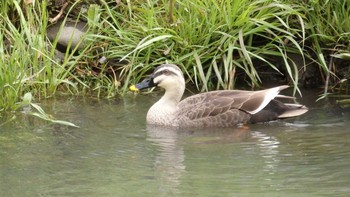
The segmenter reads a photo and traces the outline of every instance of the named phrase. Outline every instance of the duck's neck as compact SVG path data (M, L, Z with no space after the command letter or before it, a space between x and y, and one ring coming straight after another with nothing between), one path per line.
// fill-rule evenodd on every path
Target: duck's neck
M178 108L177 106L181 99L184 92L184 88L173 88L167 90L160 100L155 103L149 110L147 116L147 122L152 124L165 125L169 125L174 124L175 113L177 112Z
M177 105L180 101L183 95L184 91L184 89L179 87L178 88L174 88L166 90L163 96L162 97L158 102L160 102L164 104L171 105L175 107L177 106Z

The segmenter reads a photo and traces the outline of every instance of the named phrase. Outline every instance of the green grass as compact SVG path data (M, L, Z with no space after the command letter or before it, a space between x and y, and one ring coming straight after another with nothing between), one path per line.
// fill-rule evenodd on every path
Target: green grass
M0 43L1 55L0 66L1 70L0 77L0 90L3 97L0 101L0 107L6 109L12 108L22 95L27 92L32 92L41 97L47 97L54 93L56 79L53 75L59 71L56 69L52 69L52 60L45 55L47 50L45 42L46 40L45 34L46 28L46 23L42 23L45 19L45 7L44 3L35 9L29 6L23 10L17 1L2 1L1 8L2 12L0 16L2 22L0 26L0 34L2 38ZM9 16L6 12L6 5L12 9L9 12L14 14Z
M307 49L308 55L314 62L318 64L321 71L325 75L324 80L325 80L324 95L325 97L329 92L327 91L342 92L348 92L349 83L347 82L350 75L350 70L339 72L342 69L335 63L336 59L349 60L349 55L350 46L349 42L350 38L350 21L348 20L350 16L349 7L350 9L350 1L340 1L318 0L316 1L311 1L308 3L302 4L307 19L306 22L308 38L306 39L310 44ZM337 88L331 87L338 84L343 88Z
M261 81L252 59L258 59L267 64L273 69L280 72L277 68L268 61L267 57L275 56L282 57L285 63L285 69L294 86L297 87L298 81L297 68L288 59L287 52L303 54L303 41L305 33L303 28L303 17L297 6L283 4L273 1L253 1L249 0L225 1L208 0L204 1L198 0L191 1L176 1L174 12L174 23L169 23L167 1L161 1L157 4L132 2L119 9L112 9L106 7L108 15L103 21L107 26L106 31L97 37L103 42L109 42L110 44L105 52L107 56L119 59L127 60L129 64L121 68L119 78L126 82L122 88L123 92L127 91L129 81L137 81L156 65L166 62L176 63L186 71L187 78L201 90L233 88L236 68L246 72L248 83L252 86L259 86ZM218 80L217 84L211 83L212 71ZM258 39L264 39L264 44L255 44ZM298 28L293 27L290 23L294 25L298 24Z
M276 73L288 78L296 94L299 84L300 72L306 69L306 65L297 65L287 54L298 54L317 63L326 80L328 75L328 87L341 82L344 88L349 75L340 76L336 71L336 65L330 65L330 54L337 58L347 58L349 53L349 1L339 1L315 0L308 4L303 1L265 0L234 0L230 1L214 0L177 0L174 4L172 20L169 16L170 9L168 0L148 1L123 1L119 6L112 3L116 1L101 1L101 5L90 5L87 11L78 16L88 22L88 31L83 40L84 49L70 47L72 52L79 52L79 56L67 51L62 62L55 57L56 40L50 44L45 34L50 16L47 10L47 0L29 4L0 0L0 10L0 92L2 96L0 100L0 111L14 109L25 93L30 92L37 98L45 98L58 94L90 94L100 97L111 97L128 92L129 85L139 81L153 70L155 66L166 62L178 64L184 70L188 84L193 84L201 91L236 88L237 77L240 72L240 79L253 88L261 86L262 80L259 66L256 60ZM104 56L116 63L98 65L96 61ZM275 65L270 61L277 58L282 60L282 66ZM70 13L79 4L77 0L67 12Z
M75 57L67 53L64 60L61 64L54 55L55 42L51 47L46 36L46 30L48 18L47 14L45 1L40 4L30 4L23 7L16 1L3 1L1 5L1 13L0 18L2 22L0 25L0 54L1 52L0 67L1 71L0 76L0 91L3 96L0 100L0 109L12 109L16 106L16 102L20 100L21 96L28 92L32 92L37 98L46 98L54 95L59 88L70 91L75 94L79 93L76 83L85 84L75 76L72 72L78 62L80 57Z

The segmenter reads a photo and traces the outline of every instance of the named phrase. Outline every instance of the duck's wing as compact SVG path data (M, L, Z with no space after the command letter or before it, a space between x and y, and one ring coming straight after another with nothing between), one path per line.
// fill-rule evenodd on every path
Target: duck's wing
M216 117L224 116L224 118L229 118L230 116L248 114L244 116L247 119L249 119L250 115L255 114L262 110L268 103L278 95L280 91L288 87L289 86L281 86L265 90L255 91L227 90L219 91L215 91L204 93L198 94L187 98L181 101L178 105L179 108L178 112L177 117L183 117L190 120L195 121L201 119L215 118Z

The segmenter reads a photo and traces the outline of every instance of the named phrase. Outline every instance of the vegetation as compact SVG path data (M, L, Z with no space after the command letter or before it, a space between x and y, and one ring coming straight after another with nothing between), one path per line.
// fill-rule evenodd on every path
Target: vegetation
M73 47L69 44L63 59L59 60L55 55L58 39L50 43L45 32L53 16L47 8L52 2L48 0L38 1L12 1L0 0L0 7L0 110L14 110L18 108L18 102L25 93L31 92L35 98L46 98L58 93L63 94L92 94L98 96L112 97L127 92L129 84L139 81L157 65L167 62L179 64L186 73L188 81L202 91L213 89L232 89L239 80L253 87L261 86L263 80L262 75L266 69L286 78L297 93L301 78L311 65L316 65L325 86L325 93L329 93L331 87L347 94L350 71L348 66L344 66L344 62L348 64L350 45L349 1L313 0L309 2L297 0L234 0L230 1L212 0L177 0L171 4L168 0L128 1L98 1L99 5L91 4L86 11L82 11L75 19L87 21L88 27L87 32L83 39L83 48ZM78 5L80 1L76 1L67 8L62 16L62 20L68 20L68 16ZM290 57L290 54L298 54L302 60L301 64ZM95 63L105 56L109 62ZM274 62L277 58L280 62L277 66Z
M330 88L339 92L349 93L349 84L348 80L350 76L349 61L341 61L344 60L350 60L350 42L349 44L350 36L350 21L345 19L350 17L350 1L338 1L316 0L301 4L305 10L304 12L307 20L306 25L308 30L306 42L311 43L306 45L306 52L309 58L318 65L324 77L325 88L324 89L324 96L326 96ZM344 97L348 97L350 96L342 95Z
M220 88L232 88L234 84L236 69L244 70L248 82L253 86L259 85L260 77L252 59L258 59L266 63L277 72L281 72L265 58L278 55L284 59L287 74L297 88L298 79L297 75L298 69L295 65L291 65L286 54L290 52L303 54L303 47L297 40L303 40L304 28L299 28L303 23L303 19L298 11L298 7L279 3L274 1L259 1L243 0L234 2L210 0L204 1L177 1L176 8L173 16L174 20L171 24L168 14L167 4L155 5L150 2L132 6L128 13L122 12L123 8L108 11L114 24L118 24L123 21L122 26L117 29L107 28L107 30L116 30L116 32L105 32L106 40L112 39L115 44L109 47L108 54L118 59L126 59L130 62L120 73L131 73L125 76L125 81L134 80L138 81L141 76L156 65L168 61L181 65L187 73L188 78L196 85L198 89L204 90ZM291 26L291 22L299 24L297 29ZM124 83L123 92L127 91L128 83ZM213 83L213 76L218 83ZM110 35L119 35L111 38Z
M7 1L3 0L0 5L1 11L0 20L1 18L0 29L0 51L1 55L0 64L0 90L2 97L0 100L0 109L14 109L19 106L15 103L27 92L32 92L38 97L48 97L54 94L59 87L66 86L66 89L71 90L71 87L75 87L74 83L67 77L73 77L79 81L77 77L73 76L72 72L73 64L78 62L69 57L61 64L54 60L54 50L48 47L45 33L48 19L45 0L40 4L27 5L23 6L17 1Z

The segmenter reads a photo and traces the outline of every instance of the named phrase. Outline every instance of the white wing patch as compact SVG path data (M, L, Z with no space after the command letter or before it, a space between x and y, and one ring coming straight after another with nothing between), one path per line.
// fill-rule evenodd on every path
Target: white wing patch
M272 88L266 91L268 92L266 93L263 101L260 106L256 109L252 111L248 111L249 113L254 114L258 113L260 111L264 108L266 107L266 105L278 95L280 91L280 87L274 87L276 88Z

